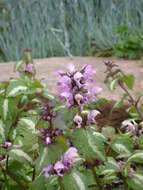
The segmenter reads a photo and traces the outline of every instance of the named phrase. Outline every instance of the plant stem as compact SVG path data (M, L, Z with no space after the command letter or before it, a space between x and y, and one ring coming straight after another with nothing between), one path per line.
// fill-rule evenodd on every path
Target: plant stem
M91 169L94 176L94 178L98 187L99 190L103 190L102 189L101 183L96 173L96 171L94 167L91 168L93 169Z
M126 93L130 99L130 101L133 107L134 106L135 107L138 114L141 120L143 120L143 115L139 109L138 104L139 101L134 100L134 99L124 84L123 81L119 81L119 85Z
M59 176L58 181L60 188L60 190L65 190L64 184L62 182L62 177L60 177Z
M123 179L124 188L125 190L129 190L128 185L126 182L126 181L123 175L121 175L122 181Z
M54 129L53 123L51 118L49 122L51 131L55 130Z
M32 181L36 180L35 179L35 176L36 170L34 165L33 170Z
M97 175L95 167L93 166L93 162L92 158L88 158L88 161L91 166L91 169L96 183L98 188L98 190L102 190L102 188L100 180Z
M6 172L8 169L8 162L9 156L7 154L6 159Z

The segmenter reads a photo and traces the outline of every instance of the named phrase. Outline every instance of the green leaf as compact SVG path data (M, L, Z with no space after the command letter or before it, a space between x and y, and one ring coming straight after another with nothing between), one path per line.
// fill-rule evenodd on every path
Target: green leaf
M130 115L133 119L138 120L139 118L139 116L137 112L135 107L133 106L131 107L130 107L126 110Z
M117 78L113 80L110 85L110 89L111 91L115 90L115 88L117 84L119 79Z
M35 130L35 122L30 118L23 117L25 118L21 118L19 121L19 125L21 126L25 126L29 131L30 129L32 133L33 133L37 132Z
M21 118L18 123L16 130L17 134L16 138L14 142L15 144L19 144L19 142L21 142L22 148L24 151L25 152L29 153L34 151L34 150L38 148L38 135L37 137L38 132L35 127L36 125L37 120L36 117L32 116L34 117L27 117L27 118L25 117Z
M135 81L134 75L130 74L131 75L124 75L122 79L128 87L130 89L132 89L134 85L134 81Z
M22 150L20 149L13 149L9 151L9 156L13 159L18 161L22 163L27 163L25 164L30 163L28 164L33 165L33 161L31 157L26 153Z
M46 186L46 182L45 184L46 179L45 179L44 175L41 175L39 176L32 182L30 187L29 190L46 190L47 189Z
M64 148L59 144L58 143L52 144L51 144L47 147L45 147L45 146L41 140L39 140L40 151L40 155L36 161L36 170L38 174L42 171L43 167L49 164L54 163L62 156L64 152Z
M138 138L139 148L142 149L143 149L143 135L142 135Z
M92 157L97 157L98 159L105 160L105 156L104 143L105 139L96 133L91 129L86 130L82 129L76 129L72 136L74 146L78 149L79 153L85 157L85 158Z
M15 72L19 70L19 69L22 65L23 63L24 65L24 61L23 60L19 60L21 61L16 62L14 66L14 70Z
M83 175L79 172L77 171L73 171L70 173L65 174L62 180L62 181L64 185L65 189L74 190L87 190L88 188L87 184L85 183L85 179Z
M4 99L3 104L3 117L5 121L7 119L8 111L8 103L9 103L8 99Z
M42 94L44 97L50 100L54 100L55 98L53 94L44 89L43 88Z
M102 129L102 134L108 139L113 139L113 138L115 134L115 129L111 126L104 126Z
M137 150L135 153L128 158L127 163L131 162L142 163L143 163L143 151L141 150Z
M7 89L7 97L14 97L18 95L24 94L28 89L28 88L22 80L16 79L12 79L12 81L11 79Z
M5 134L4 125L1 119L0 122L0 143L2 139L3 142L5 139Z
M143 175L136 172L134 172L131 177L132 178L128 178L127 181L128 184L130 188L132 188L134 190L141 190L143 186Z
M68 148L66 139L62 136L58 136L57 135L56 140L62 147L64 151L65 150L66 152L67 148Z
M133 139L129 138L129 136L123 135L116 135L115 138L114 138L111 146L114 151L119 154L118 157L126 157L130 156L132 151L133 151Z

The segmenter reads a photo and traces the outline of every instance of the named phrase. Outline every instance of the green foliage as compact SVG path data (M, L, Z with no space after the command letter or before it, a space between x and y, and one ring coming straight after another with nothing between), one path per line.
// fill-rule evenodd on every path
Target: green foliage
M107 81L112 90L119 84L126 92L126 97L131 98L132 102L132 106L128 110L133 118L127 126L122 126L115 129L111 126L106 125L101 129L96 123L89 125L86 120L88 110L92 107L92 111L99 105L106 103L105 99L98 100L96 104L86 105L86 109L82 110L84 123L80 128L76 127L73 117L80 112L76 106L68 108L61 103L55 95L47 91L39 81L35 77L36 72L33 65L33 72L28 72L27 70L21 71L21 67L30 63L34 64L29 56L29 52L26 52L24 57L21 62L16 63L15 70L19 71L20 76L0 83L0 113L0 188L3 190L10 190L14 189L19 190L55 190L59 189L64 190L104 190L112 189L117 190L121 189L136 190L141 189L143 184L143 137L141 111L132 96L128 93L128 89L132 90L135 78L131 75L126 75L120 70L114 70L114 74L112 73L113 65L108 63ZM49 120L49 115L45 117L41 114L44 109L43 104L49 105L46 114L52 114L56 112ZM46 166L51 166L52 170L45 172ZM43 130L49 130L42 136ZM75 150L67 154L70 148ZM133 122L133 119L137 119L137 123ZM46 135L46 141L42 138ZM51 142L47 141L50 136Z
M135 34L130 34L130 35L121 40L120 39L114 47L113 53L115 56L131 59L138 59L142 57L143 53L142 54L143 50L143 37L139 35Z
M78 148L79 151L83 157L87 159L89 157L96 157L101 160L105 160L105 155L104 142L106 142L106 138L100 133L94 131L90 129L89 128L86 132L84 129L77 129L73 134L73 138L74 146ZM78 142L80 141L81 143Z
M73 0L64 0L60 1L56 0L44 0L40 1L34 0L27 1L23 0L14 2L7 0L0 3L0 54L1 59L5 61L18 60L22 55L24 48L32 48L32 53L34 58L40 58L54 56L90 55L105 56L115 55L132 59L139 58L142 54L142 24L143 18L142 13L143 1L121 0L107 0L109 1L93 0L88 1L86 0L79 1Z

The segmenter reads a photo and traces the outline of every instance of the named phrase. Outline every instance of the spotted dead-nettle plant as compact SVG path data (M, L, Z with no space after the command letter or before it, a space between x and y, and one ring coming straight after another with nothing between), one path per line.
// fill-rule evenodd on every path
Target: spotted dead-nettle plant
M127 118L120 122L116 127L110 121L114 108L110 110L101 109L108 101L98 96L102 89L95 85L96 73L92 66L86 65L80 68L76 68L72 63L68 64L66 71L58 71L57 88L56 95L48 91L45 84L36 79L36 75L35 64L31 57L30 50L26 49L24 53L23 59L15 64L15 71L20 75L5 81L0 82L0 179L0 189L5 190L9 190L13 189L20 190L113 190L141 190L143 186L143 132L142 93L138 93L137 97L133 96L132 89L134 81L133 75L126 74L117 67L111 62L105 63L107 68L105 81L112 92L117 85L122 88L124 94L120 101L115 103L114 106L120 108L126 104ZM105 111L109 113L109 118L105 118L106 116ZM105 125L99 125L104 120Z

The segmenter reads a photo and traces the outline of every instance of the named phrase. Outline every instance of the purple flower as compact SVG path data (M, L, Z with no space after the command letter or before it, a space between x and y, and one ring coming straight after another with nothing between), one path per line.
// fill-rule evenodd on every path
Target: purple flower
M93 78L96 72L96 70L91 67L93 66L89 65L85 65L82 69L82 71L84 75L85 80L87 80L89 82L93 82L94 81Z
M75 100L79 106L82 106L84 103L84 97L80 94L76 94L74 98L75 98Z
M54 166L54 169L57 175L59 176L63 176L64 172L67 171L68 168L61 162L63 161L57 161Z
M83 74L80 72L76 72L73 77L74 80L78 88L80 88L84 86L85 82L85 80Z
M54 168L53 164L49 164L48 166L44 167L43 172L44 172L44 176L48 178L50 174L53 174L54 172Z
M132 177L133 173L134 173L134 169L131 167L128 173L128 176L131 177Z
M88 113L87 118L87 124L91 124L91 123L95 124L96 123L96 119L95 121L97 115L101 113L97 110L92 110Z
M77 160L78 158L79 160L79 156L77 152L78 152L76 148L75 147L71 147L65 152L64 157L64 162L66 165L70 165L74 164Z
M55 112L51 109L53 109L53 106L52 106L48 103L44 105L41 110L41 118L44 120L49 121L53 118L56 117L56 112Z
M101 88L98 87L94 85L94 77L95 71L90 65L86 65L80 69L79 70L75 70L75 68L73 64L71 62L68 66L68 72L59 72L60 79L59 80L57 84L57 93L59 97L61 102L65 102L66 106L69 107L73 106L75 105L80 107L80 109L82 109L84 105L89 103L89 101L96 101L97 97L96 97L99 92L101 92Z
M80 128L82 124L82 117L77 114L76 114L73 120L75 124L77 127L78 128Z
M87 89L87 91L86 96L88 100L93 100L91 101L96 102L97 100L97 94L99 94L102 90L103 89L92 84L90 84L86 87Z
M118 164L117 162L119 169L120 169L124 168L126 164L124 161L118 161Z
M65 101L65 105L68 107L71 107L69 106L73 105L73 97L72 93L68 92L62 92L61 95L60 99L62 103L63 102Z
M67 170L68 172L69 167L74 164L78 159L79 161L79 156L77 152L77 149L73 147L71 147L65 152L64 157L63 159L59 160L54 164L49 164L48 166L44 167L43 171L45 176L45 177L49 177L50 175L55 174L58 176L62 177Z
M51 143L51 138L50 137L46 137L45 141L47 145Z
M5 141L2 146L4 149L8 149L12 144L11 142L7 141Z
M25 72L25 67L26 66L22 65L19 70L21 72Z
M122 123L123 126L126 127L127 127L126 130L128 132L133 132L131 133L135 134L137 130L137 123L132 119L126 119L128 120L124 120Z
M31 63L30 62L27 66L26 71L30 73L33 73L33 64Z
M40 131L42 139L44 144L48 146L50 144L55 142L56 141L56 137L62 135L63 131L62 133L62 130L58 129L55 129L51 131L52 130L48 127L44 128L41 128Z
M67 65L67 68L70 74L73 74L75 71L75 66L71 63L73 62L69 62Z
M2 155L0 155L0 163L5 157Z
M70 88L71 86L71 82L72 82L70 77L66 75L63 75L58 82L58 85L60 85L64 87L66 86Z

